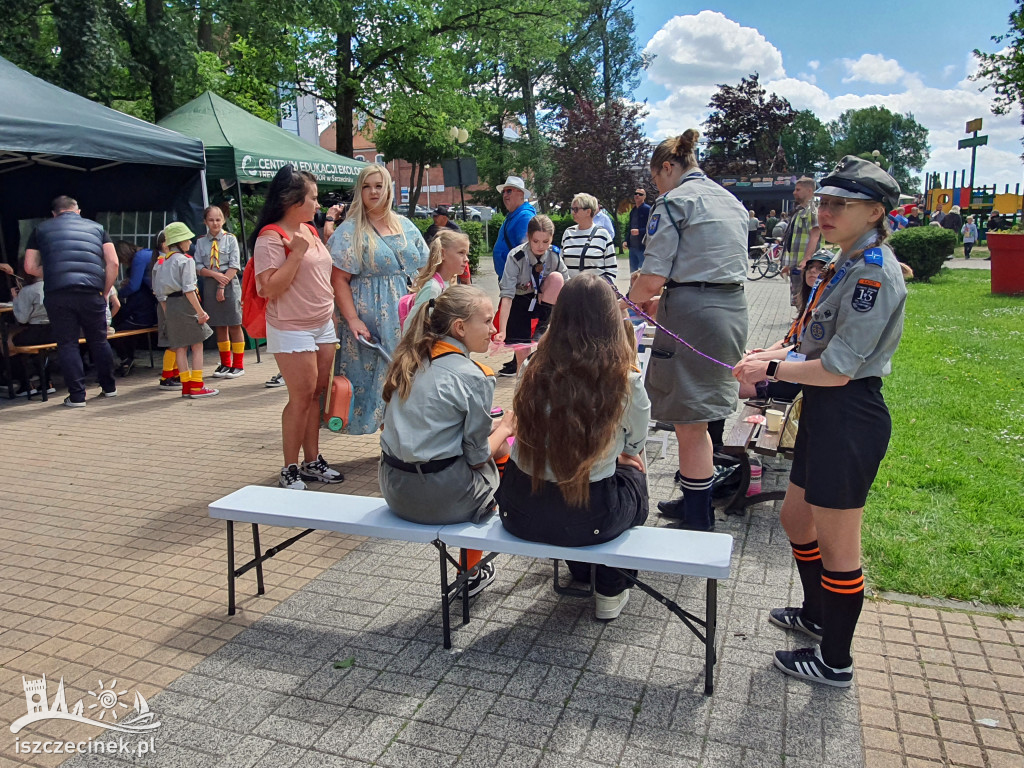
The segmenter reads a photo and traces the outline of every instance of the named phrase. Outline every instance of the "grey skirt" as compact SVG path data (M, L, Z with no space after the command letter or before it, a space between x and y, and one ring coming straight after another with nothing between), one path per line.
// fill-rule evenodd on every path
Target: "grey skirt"
M652 403L651 416L653 420L683 424L707 422L725 418L736 409L739 386L730 369L705 359L657 329L652 345L652 354L646 374L645 386ZM699 287L677 287L665 291L659 303L657 321L706 354L730 365L737 363L743 355L748 333L747 302L741 285L734 288L703 289Z
M223 301L217 301L217 289L220 285L211 277L203 277L203 307L210 316L208 323L211 327L242 325L242 317L239 282L237 276L224 286L224 293L225 297Z
M167 298L164 306L166 310L165 327L168 347L174 349L185 347L204 342L213 332L209 325L205 323L201 324L197 323L197 313L185 296L172 296Z
M441 472L423 475L395 468L381 461L379 465L379 483L385 500L396 515L411 522L423 524L449 524L465 522L478 522L486 516L492 508L499 481L498 469L492 460L476 470L461 458Z

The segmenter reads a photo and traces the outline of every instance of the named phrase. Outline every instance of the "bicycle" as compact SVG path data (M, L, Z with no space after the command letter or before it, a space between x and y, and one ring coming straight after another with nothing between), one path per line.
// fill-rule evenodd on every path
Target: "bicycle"
M780 274L782 267L781 263L783 250L782 244L778 242L770 242L763 245L752 246L748 251L751 261L749 265L748 280L757 280L763 277L772 278Z

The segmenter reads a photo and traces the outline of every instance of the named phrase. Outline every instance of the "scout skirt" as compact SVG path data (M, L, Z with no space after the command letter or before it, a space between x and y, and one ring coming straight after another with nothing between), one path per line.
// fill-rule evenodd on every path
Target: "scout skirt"
M164 304L166 315L164 324L165 328L168 348L175 349L201 343L205 341L213 332L209 325L205 323L201 324L197 323L197 315L195 310L184 295L170 295Z
M237 277L228 282L224 287L224 301L217 301L217 289L220 285L213 277L203 277L203 307L210 316L208 323L211 327L230 326L242 325L242 318L239 282Z
M651 420L683 424L708 422L726 418L736 409L739 386L730 369L702 357L657 329L652 345L652 353L646 376L645 385L652 404ZM742 285L710 288L682 286L665 290L659 303L657 321L707 355L730 365L737 363L743 355L747 338L747 304Z
M385 501L397 516L411 522L423 524L451 524L465 522L479 522L493 510L495 494L499 483L498 469L493 460L474 470L461 455L448 467L438 472L422 474L393 467L381 461L379 467L379 482Z

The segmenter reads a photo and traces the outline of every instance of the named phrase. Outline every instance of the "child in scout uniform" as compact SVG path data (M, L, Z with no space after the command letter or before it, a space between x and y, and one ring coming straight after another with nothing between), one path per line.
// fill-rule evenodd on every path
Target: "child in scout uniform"
M169 347L166 334L166 324L164 311L158 300L157 305L157 323L158 333L157 344L164 349L161 377L158 385L161 391L178 393L181 388L181 381L175 351ZM157 236L150 269L150 281L152 286L152 274L160 260L168 255L164 229Z
M405 328L408 316L415 313L432 299L436 299L455 277L462 275L468 267L470 243L468 235L448 229L443 229L431 239L427 263L419 271L412 284L412 293L402 297L399 302L399 318L401 326Z
M907 291L899 262L887 243L886 211L896 207L901 189L893 178L874 163L847 155L820 184L818 213L823 239L841 246L841 252L821 274L797 325L795 345L746 355L733 371L739 382L786 381L802 385L804 397L789 483L780 519L789 538L803 589L803 605L772 610L768 619L779 627L808 636L819 643L807 649L777 651L773 662L784 674L831 686L849 687L853 678L852 639L864 599L864 579L861 567L860 530L865 501L889 442L892 421L881 393L882 378L891 372L891 360L901 338Z
M241 268L239 247L235 236L223 230L225 221L223 212L219 206L213 205L205 209L204 219L208 232L197 240L194 256L197 273L203 279L203 305L210 314L209 324L216 331L220 364L211 376L219 378L236 378L244 375L244 336L241 325L242 319L238 274Z
M551 246L555 227L549 217L539 214L528 222L526 242L514 248L509 252L499 284L500 296L500 329L493 339L497 342L529 344L534 337L542 334L547 327L553 306L562 287L569 278L568 268L558 252ZM539 320L535 334L531 328L533 319Z
M490 415L495 384L494 372L469 358L469 352L486 353L493 328L493 304L483 291L475 286L450 287L409 318L408 327L396 349L384 383L385 418L380 441L382 453L378 476L382 493L390 508L400 517L415 523L438 524L479 521L495 510L494 498L500 479L498 461L503 467L508 457L508 439L513 433L512 413L507 411L496 427ZM494 579L493 563L485 563L468 585L470 596L477 593ZM480 552L467 550L465 561L470 570L480 561Z
M180 222L173 222L164 229L167 253L159 258L153 270L152 282L154 292L163 313L168 347L175 352L182 385L182 397L197 398L216 396L220 391L203 386L203 343L213 332L206 323L209 317L202 307L198 295L195 263L187 253L194 235L186 225ZM187 353L191 347L192 365L190 370Z

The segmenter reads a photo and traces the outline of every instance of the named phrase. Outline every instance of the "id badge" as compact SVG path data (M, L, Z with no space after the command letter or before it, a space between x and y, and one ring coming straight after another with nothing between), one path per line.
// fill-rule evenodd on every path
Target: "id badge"
M806 355L799 353L790 350L787 354L786 361L795 362L802 362L806 361Z
M528 312L534 312L536 305L537 301L536 296L535 294L533 299L532 299L528 309Z

